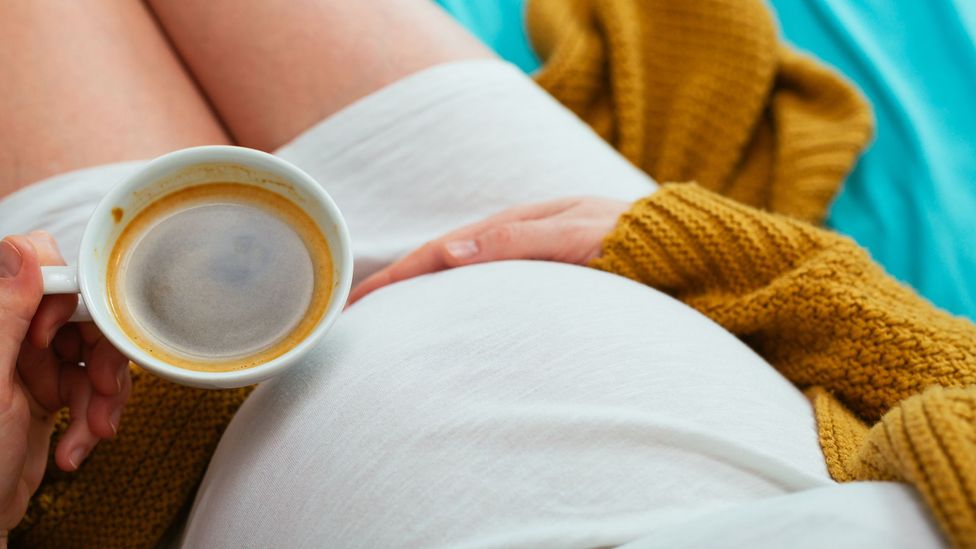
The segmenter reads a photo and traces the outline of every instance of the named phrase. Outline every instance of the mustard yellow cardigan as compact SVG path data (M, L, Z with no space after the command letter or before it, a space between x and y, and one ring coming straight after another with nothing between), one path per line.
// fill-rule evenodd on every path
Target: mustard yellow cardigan
M635 205L619 222L593 266L652 285L695 307L748 343L812 399L828 470L838 481L887 479L915 485L954 546L976 545L976 326L939 311L885 275L860 248L847 239L814 227L868 138L871 126L869 110L856 91L824 68L781 47L763 0L530 0L529 21L533 39L546 63L536 80L638 166L660 181L695 181L699 184L670 184ZM175 386L134 369L134 392L118 437L99 446L78 473L68 475L51 466L23 522L10 536L13 547L134 547L154 545L187 508L220 435L249 390L204 391Z

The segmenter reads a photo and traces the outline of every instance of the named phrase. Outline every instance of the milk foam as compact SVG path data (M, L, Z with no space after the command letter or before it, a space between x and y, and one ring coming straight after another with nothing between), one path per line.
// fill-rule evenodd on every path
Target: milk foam
M172 353L199 360L224 360L254 354L273 345L289 334L305 316L313 296L315 277L313 260L301 237L285 220L255 204L229 202L198 204L175 209L146 228L133 243L122 263L123 272L122 287L129 314L142 331Z

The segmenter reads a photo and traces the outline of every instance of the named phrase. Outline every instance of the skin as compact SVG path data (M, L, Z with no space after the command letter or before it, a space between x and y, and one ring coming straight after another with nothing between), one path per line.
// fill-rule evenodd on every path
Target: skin
M126 360L94 330L63 328L76 303L72 296L41 296L40 264L64 264L49 236L37 232L27 237L10 237L0 244L0 337L0 440L12 442L0 456L0 479L9 479L0 488L0 525L8 529L18 522L42 476L55 411L68 404L72 412L72 423L55 454L60 467L72 471L80 461L71 454L79 449L87 455L98 439L113 436L131 386ZM510 259L537 259L585 265L599 254L601 241L628 207L628 203L600 198L576 198L513 208L438 238L364 281L352 293L350 304L384 286L416 276L465 265ZM86 359L87 368L78 368L77 360Z
M45 469L55 413L66 405L70 409L71 423L55 450L55 462L65 471L75 471L99 440L114 436L120 425L122 410L131 390L128 362L91 324L66 325L77 303L76 296L43 296L40 266L64 264L51 236L38 232L25 236L6 237L0 244L0 441L0 529L11 529L24 514L30 496L39 485ZM85 369L78 365L82 360L86 363Z
M0 4L0 138L0 198L28 184L62 172L105 163L150 158L180 148L200 145L229 143L229 139L207 103L157 27L151 13L138 1L94 0L67 2L56 0L3 0Z
M521 259L546 260L572 264L585 265L598 256L603 239L612 230L618 219L629 207L628 203L604 198L582 197L514 207L480 222L458 229L428 243L389 266L375 273L360 283L350 294L349 305L385 286L407 279L452 268L493 261Z
M492 53L452 21L429 0L377 0L365 3L342 0L297 0L279 3L262 0L148 0L144 2L29 0L4 0L0 5L0 185L0 198L45 177L93 165L154 157L172 150L206 144L237 144L271 151L342 107L401 78L428 67L457 60L492 57ZM55 245L46 234L8 237L0 249L12 247L21 263L16 275L0 277L0 547L6 544L4 531L17 524L43 474L54 411L68 405L73 421L56 449L55 460L60 469L75 471L99 439L111 436L118 427L131 384L124 361L91 324L65 325L77 298L66 296L41 297L38 265L63 264Z
M4 0L0 5L0 133L0 198L34 181L66 171L106 163L148 158L176 149L199 145L231 143L224 130L143 2L28 0ZM42 296L39 266L64 264L53 240L45 233L5 237L0 249L0 305L0 547L5 546L6 532L19 522L44 473L55 412L67 405L72 422L55 450L55 465L66 471L76 471L98 441L112 436L121 424L121 413L131 387L126 359L104 340L93 324L65 324L78 300L72 296Z
M367 2L344 0L147 0L161 26L238 144L271 152L346 105L401 78L437 64L471 58L492 57L492 53L429 0L371 0Z

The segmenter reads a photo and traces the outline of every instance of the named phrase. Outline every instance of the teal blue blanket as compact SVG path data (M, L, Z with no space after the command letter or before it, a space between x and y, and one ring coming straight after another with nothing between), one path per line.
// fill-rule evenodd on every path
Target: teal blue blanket
M864 91L874 107L877 124L876 137L852 173L830 209L827 225L858 240L894 276L908 283L933 302L949 311L976 319L976 97L976 0L770 0L786 40L837 68ZM539 66L524 31L524 0L440 0L441 4L485 42L529 73Z

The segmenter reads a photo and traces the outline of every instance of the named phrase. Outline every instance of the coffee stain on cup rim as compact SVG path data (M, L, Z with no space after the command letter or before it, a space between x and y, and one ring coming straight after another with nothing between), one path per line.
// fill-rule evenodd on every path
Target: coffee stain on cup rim
M124 216L124 210L119 207L115 207L111 209L111 214L113 219L116 224L120 223Z

